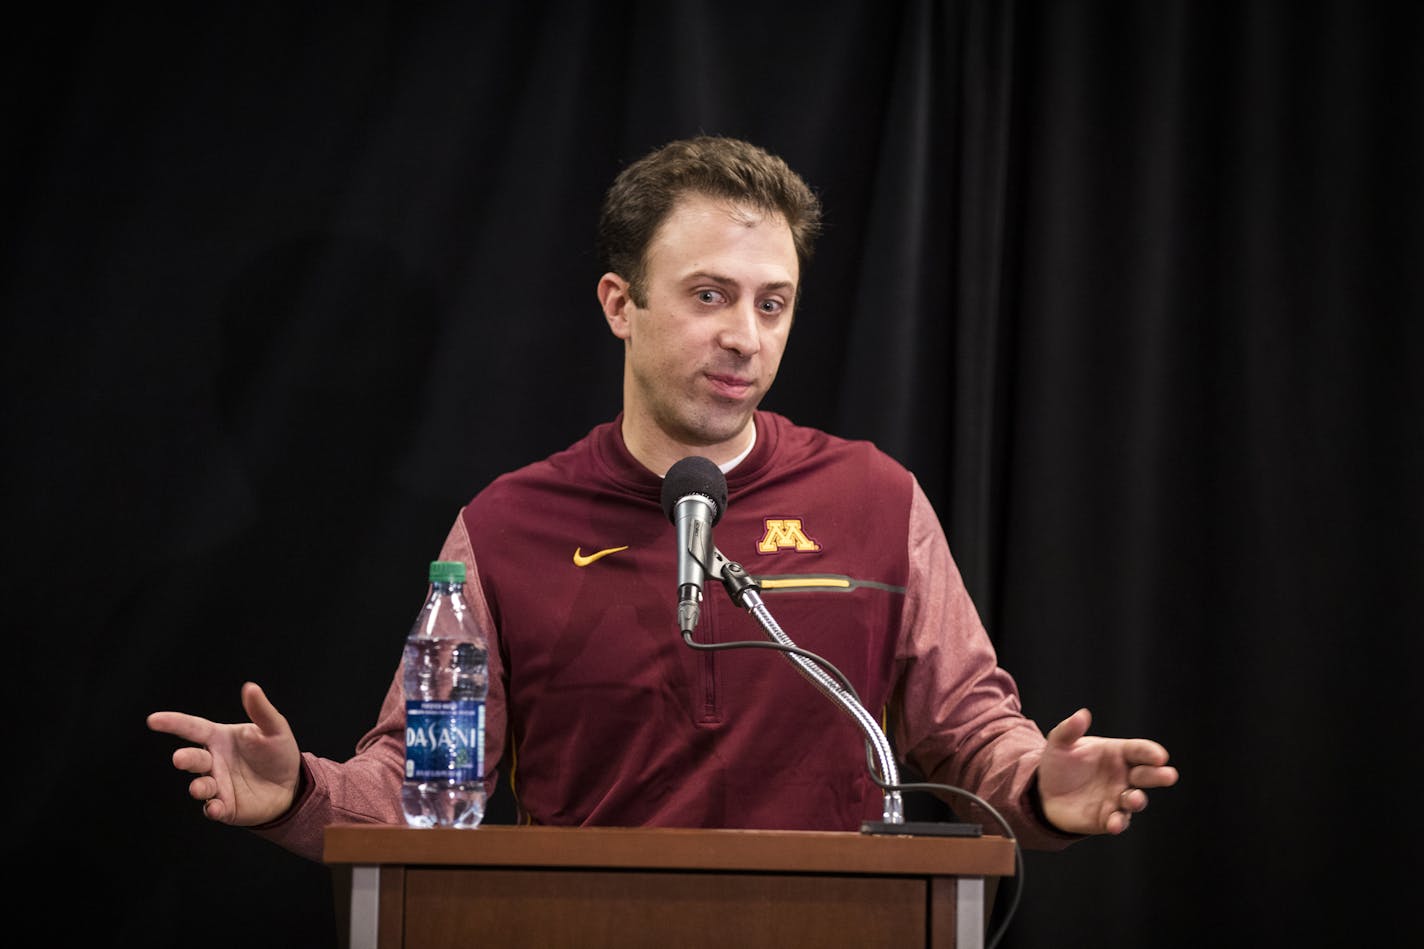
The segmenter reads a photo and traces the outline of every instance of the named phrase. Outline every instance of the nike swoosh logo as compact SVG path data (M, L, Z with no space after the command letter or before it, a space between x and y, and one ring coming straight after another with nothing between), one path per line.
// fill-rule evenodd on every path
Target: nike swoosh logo
M573 555L573 563L579 567L585 567L611 554L628 549L627 545L616 547L603 549L589 555L585 556L581 554L581 547L576 549Z

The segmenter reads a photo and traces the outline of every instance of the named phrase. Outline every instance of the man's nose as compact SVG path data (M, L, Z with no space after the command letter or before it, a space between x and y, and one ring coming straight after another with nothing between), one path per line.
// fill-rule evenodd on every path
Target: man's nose
M718 336L718 343L721 347L735 352L744 357L754 355L760 350L760 316L753 301L749 301L728 308L724 315L724 322Z

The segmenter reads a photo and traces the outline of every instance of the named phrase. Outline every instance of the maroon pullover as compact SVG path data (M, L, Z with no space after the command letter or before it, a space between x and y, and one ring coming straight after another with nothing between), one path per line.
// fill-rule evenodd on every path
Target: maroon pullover
M616 418L557 455L498 478L461 511L439 556L468 564L467 598L492 635L486 761L492 783L499 767L510 776L521 821L542 824L856 830L864 819L880 819L884 794L869 778L864 738L856 724L777 651L758 648L705 653L685 646L678 632L676 531L660 505L661 481L627 453ZM876 719L887 721L896 750L932 780L966 789L992 803L1027 847L1056 850L1076 838L1055 833L1034 815L1030 785L1045 740L1038 726L1022 714L1014 680L1001 667L959 575L934 512L911 474L869 443L843 440L758 411L755 447L727 476L729 505L712 533L716 548L761 581L764 606L794 644L835 664ZM319 858L322 826L335 821L399 822L405 700L398 670L376 725L346 763L303 755L303 788L290 814L258 832L312 859ZM714 582L708 582L696 636L699 642L767 641L766 633ZM950 799L959 815L1000 833L990 816Z

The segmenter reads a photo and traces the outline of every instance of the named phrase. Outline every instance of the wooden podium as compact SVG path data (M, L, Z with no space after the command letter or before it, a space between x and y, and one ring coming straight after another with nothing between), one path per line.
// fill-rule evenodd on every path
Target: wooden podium
M982 947L992 885L1015 872L1013 843L1002 837L921 837L822 832L485 826L474 830L413 829L401 826L339 824L325 829L324 861L336 870L350 870L350 949L436 949L440 947L708 947L742 949L761 947Z

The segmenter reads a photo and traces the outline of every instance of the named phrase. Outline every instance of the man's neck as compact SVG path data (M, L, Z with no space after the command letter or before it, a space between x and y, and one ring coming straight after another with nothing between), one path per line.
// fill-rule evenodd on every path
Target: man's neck
M625 445L632 456L646 468L661 477L672 465L688 456L701 455L721 467L738 460L748 452L756 440L755 420L749 420L743 431L731 439L712 445L689 445L668 435L653 424L642 425L625 414L620 428Z

